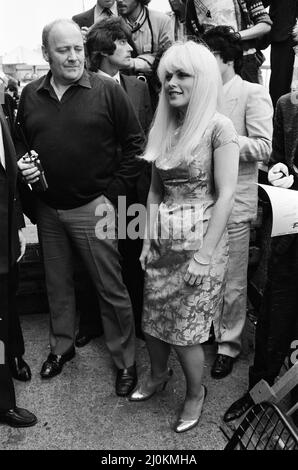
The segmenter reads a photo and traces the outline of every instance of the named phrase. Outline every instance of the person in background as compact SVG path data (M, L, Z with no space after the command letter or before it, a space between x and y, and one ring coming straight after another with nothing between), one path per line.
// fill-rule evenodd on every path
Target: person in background
M90 70L102 76L111 77L124 89L131 101L145 134L148 133L152 118L152 111L147 83L132 76L128 76L119 72L128 66L131 56L132 48L129 43L130 39L130 33L123 19L118 17L111 17L98 22L90 29L86 39L86 48L88 59L88 66ZM131 298L135 319L137 336L142 337L141 328L141 320L143 301L143 289L144 275L139 260L142 244L140 239L133 240L127 239L118 241L119 250L123 257L122 264L123 278ZM98 324L98 315L94 309L86 309L82 304L81 311L79 332L77 336L77 342L83 343L82 346L88 343L93 336ZM127 202L127 206L136 202L145 203L149 191L150 181L147 168L145 166ZM142 190L141 202L136 189Z
M100 304L100 311L107 345L117 370L115 387L117 396L126 396L133 390L137 382L137 373L135 361L135 331L131 302L122 278L118 248L115 211L119 196L125 197L134 186L140 172L140 165L137 156L143 153L144 136L127 95L113 80L84 70L85 57L83 39L78 25L71 20L60 19L46 25L42 35L44 59L50 63L50 70L47 75L26 86L22 92L17 118L19 134L21 128L32 149L38 154L47 179L47 188L35 188L37 224L43 252L47 291L50 309L50 341L51 351L41 368L41 378L49 379L61 373L64 364L75 356L74 342L76 309L74 291L74 281L73 246L77 250L96 288ZM33 164L20 157L18 164L24 178L28 184L40 183L41 171ZM18 156L23 157L25 148L24 142L18 139Z
M267 39L267 46L271 45L270 56L270 64L271 72L269 85L269 89L274 108L275 108L278 99L283 95L290 92L295 54L293 49L295 42L293 41L292 32L298 17L298 4L296 0L270 0L263 1L265 7L269 7L269 14L273 24Z
M189 41L184 44L175 44L166 51L160 62L158 73L162 87L160 99L144 157L148 161L153 161L152 180L147 203L147 234L140 259L145 273L143 327L151 363L151 374L129 397L134 402L147 400L166 385L173 372L167 367L171 346L176 352L186 380L186 395L182 409L174 428L177 433L185 432L198 424L206 395L206 389L202 384L204 355L201 343L207 340L213 318L222 307L224 282L228 258L228 240L226 226L233 204L233 198L237 180L239 153L237 134L230 120L217 112L221 86L221 80L216 60L207 47Z
M175 41L183 41L186 37L186 27L185 23L186 5L186 0L169 0L169 1L171 7L171 11L169 15L171 19L174 32L174 37Z
M14 104L14 109L16 112L18 105L20 96L19 95L19 84L17 79L11 77L8 79L8 83L5 91L13 98Z
M285 235L272 238L268 269L268 277L263 297L263 301L258 317L255 336L255 352L253 365L249 370L249 378L248 391L263 378L271 387L277 377L287 355L288 355L292 364L297 360L298 320L297 312L298 296L298 235ZM275 115L272 148L268 178L269 183L277 187L289 189L298 190L298 137L297 128L298 110L297 103L290 92L280 98L277 103ZM243 396L232 404L224 414L224 421L228 422L238 418L254 404L250 395L247 391ZM294 390L296 403L298 391ZM298 425L297 412L295 416L296 425Z
M211 27L223 25L232 26L239 34L243 43L244 55L242 68L240 74L243 79L251 82L258 83L259 79L258 69L264 59L264 57L257 54L255 40L261 37L270 31L272 22L264 7L262 1L250 0L222 0L220 3L213 0L187 0L186 11L186 25L188 34L199 37Z
M79 258L77 256L75 273L76 285L76 294L77 308L80 314L80 318L83 323L80 324L79 332L77 333L75 343L77 347L82 347L89 343L90 340L99 336L103 333L102 325L98 320L100 314L97 296L92 286L92 282L89 276ZM89 10L73 16L73 20L79 25L85 43L87 34L93 24L110 17L118 17L116 0L97 0L96 5ZM85 322L88 317L89 321Z
M88 10L79 14L73 16L72 18L79 26L83 35L84 41L86 40L86 36L91 26L95 23L104 19L108 17L114 16L118 16L116 1L114 0L98 0L95 6Z
M152 71L152 66L155 56L159 49L163 49L169 47L174 40L173 30L170 18L166 14L148 8L149 0L117 0L118 13L124 18L131 31L133 40L136 46L137 53L137 57L131 59L130 64L130 69L132 73L136 75L140 73L150 74Z
M242 42L238 34L230 26L220 26L209 29L202 38L213 52L218 62L223 84L224 100L223 113L231 119L239 136L240 152L238 181L233 210L228 223L229 245L229 255L228 270L224 294L223 310L220 316L215 320L218 324L215 329L218 352L211 371L212 378L222 379L232 371L234 361L239 355L241 351L241 336L245 325L247 302L247 274L251 223L257 216L258 193L257 189L258 175L258 161L267 164L271 152L273 107L269 93L262 85L251 83L242 79L239 74L241 69L243 54Z
M25 225L17 193L17 175L16 154L3 111L0 106L0 232L1 243L0 248L0 320L1 324L0 333L0 422L15 427L27 427L35 425L37 421L36 416L27 410L17 407L14 388L8 361L8 356L16 335L21 332L18 318L16 318L15 302L16 290L17 264L25 253L26 242L22 231Z
M12 293L10 300L9 333L8 337L7 350L8 365L10 369L10 372L15 379L22 381L29 381L31 378L31 371L29 366L25 361L23 357L25 350L24 340L17 307L16 294L18 288L19 274L18 265L14 264L13 268L9 271L9 288ZM10 134L10 140L14 131L16 103L11 94L6 91L1 93L0 94L0 101L2 109ZM11 88L14 87L17 81L5 78L3 81L3 89L7 90L10 82ZM11 93L15 92L11 89Z

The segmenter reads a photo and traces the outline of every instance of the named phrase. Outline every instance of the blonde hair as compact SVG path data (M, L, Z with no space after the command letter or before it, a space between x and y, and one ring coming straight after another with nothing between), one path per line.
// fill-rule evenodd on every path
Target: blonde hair
M170 159L171 167L188 160L198 145L209 123L216 111L220 107L222 83L217 61L214 56L206 46L190 41L183 43L175 43L166 51L159 64L158 75L162 86L157 109L149 136L144 158L148 161L165 161L167 154L171 151ZM181 129L180 137L175 147L171 149L175 130L178 123L178 112L171 107L165 92L166 73L171 73L176 70L182 70L194 76L194 81L190 99Z

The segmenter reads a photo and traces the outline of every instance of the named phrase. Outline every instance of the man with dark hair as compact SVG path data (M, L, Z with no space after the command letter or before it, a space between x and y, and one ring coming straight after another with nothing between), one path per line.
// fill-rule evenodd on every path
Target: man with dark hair
M17 181L17 173L16 156L15 151L4 115L0 105L0 223L0 317L0 423L4 423L14 427L26 427L33 426L37 421L36 417L30 412L24 409L18 408L16 405L14 388L10 373L8 362L8 354L9 342L12 341L11 334L16 332L10 326L13 321L15 321L12 317L16 314L15 309L15 294L16 296L15 282L17 267L17 263L24 254L26 244L22 230L24 226L24 221L17 195L16 183Z
M136 46L137 53L137 57L131 59L130 65L130 69L134 74L143 73L151 73L155 56L159 49L164 49L170 46L174 40L173 30L169 16L161 12L150 9L147 7L151 0L117 0L118 11L121 16L123 16L132 33L132 38Z
M125 197L134 186L140 171L140 163L136 157L143 152L144 136L127 95L114 81L84 70L85 57L83 39L78 25L70 20L57 20L46 27L47 45L43 45L43 55L50 65L49 74L24 87L19 105L18 122L31 148L37 152L45 172L48 188L44 191L36 191L37 201L36 205L37 223L43 251L48 297L50 309L50 338L51 352L41 368L41 377L47 379L61 373L64 363L74 358L75 308L73 273L73 247L77 250L94 283L99 298L100 310L107 345L117 369L116 392L119 396L127 396L137 384L137 374L135 362L135 334L132 308L128 293L122 278L118 248L115 210L119 196ZM19 161L19 167L28 184L39 182L40 170L32 163L27 163L22 157ZM20 157L24 154L25 146L19 141L18 153Z
M130 31L123 19L119 18L111 18L103 20L92 27L87 36L86 47L88 58L89 69L94 72L111 77L125 89L134 107L135 111L145 133L148 133L152 118L152 113L149 94L147 84L133 76L127 76L120 71L130 68L130 63L132 50Z
M269 32L271 27L272 22L264 7L262 1L256 0L222 0L220 3L213 0L187 0L186 15L186 25L188 34L201 37L203 33L212 27L222 25L232 26L239 34L244 48L243 64L240 77L251 82L259 83L258 77L259 57L256 53L256 48L255 39L260 37Z
M135 110L137 116L146 135L148 133L152 118L152 112L147 84L133 76L128 76L119 72L129 66L132 49L130 45L131 35L122 17L111 17L98 22L89 30L85 44L88 57L88 68L99 75L112 78L125 90ZM119 250L122 256L122 266L123 278L128 290L132 303L135 318L136 330L136 335L142 338L141 325L141 318L143 302L143 290L144 274L139 261L142 245L141 239L132 240L128 239L119 240ZM95 309L86 308L82 305L81 311L79 332L76 339L76 345L85 346L93 337L98 324L98 320ZM142 173L128 199L128 205L137 202L145 204L150 184L150 173L145 166Z
M84 39L85 39L87 33L91 26L95 23L104 19L108 17L114 16L118 16L116 1L114 0L97 0L96 5L90 9L80 14L74 15L72 19L80 26Z
M242 55L242 43L239 35L230 26L218 26L207 31L203 38L214 53L217 59L223 82L224 100L224 112L232 121L239 135L240 152L239 171L234 207L228 223L229 243L229 260L224 297L224 304L222 313L214 322L215 335L218 346L218 353L211 370L211 376L219 380L231 372L235 358L241 353L241 335L244 327L246 316L247 273L251 221L257 217L257 196L258 162L267 163L271 150L273 108L268 91L261 85L248 82L242 79L238 74L241 69Z

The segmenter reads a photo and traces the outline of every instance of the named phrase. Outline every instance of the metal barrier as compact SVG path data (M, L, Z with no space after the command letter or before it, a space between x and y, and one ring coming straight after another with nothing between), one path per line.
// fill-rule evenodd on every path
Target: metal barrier
M298 450L298 436L294 428L276 404L267 402L263 402L252 407L234 433L230 439L224 450Z

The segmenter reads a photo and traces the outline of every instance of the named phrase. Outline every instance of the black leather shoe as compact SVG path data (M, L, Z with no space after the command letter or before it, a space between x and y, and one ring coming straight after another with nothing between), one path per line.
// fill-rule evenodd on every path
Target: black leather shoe
M19 357L14 357L9 360L9 368L12 376L16 379L22 381L29 381L31 378L31 371L29 366L20 355Z
M247 393L232 404L225 413L223 419L224 422L228 422L237 419L243 415L254 403L249 393Z
M28 427L32 426L36 424L37 420L36 416L32 413L25 409L14 407L16 408L6 411L0 411L0 423L7 424L13 427Z
M75 355L75 348L71 348L68 352L62 355L57 355L50 353L47 359L42 366L42 368L40 374L42 378L46 379L51 378L61 373L64 363L71 360Z
M216 357L215 361L211 369L211 376L216 379L220 379L225 377L229 374L230 374L233 368L234 358L231 357L223 354L217 354Z
M76 336L75 342L75 346L79 348L83 347L88 344L91 340L99 336L99 334L86 334L78 332Z
M134 365L126 369L119 369L117 373L116 382L116 394L119 396L124 397L129 395L133 391L137 384L138 378L137 380L137 375L136 364L134 364Z

